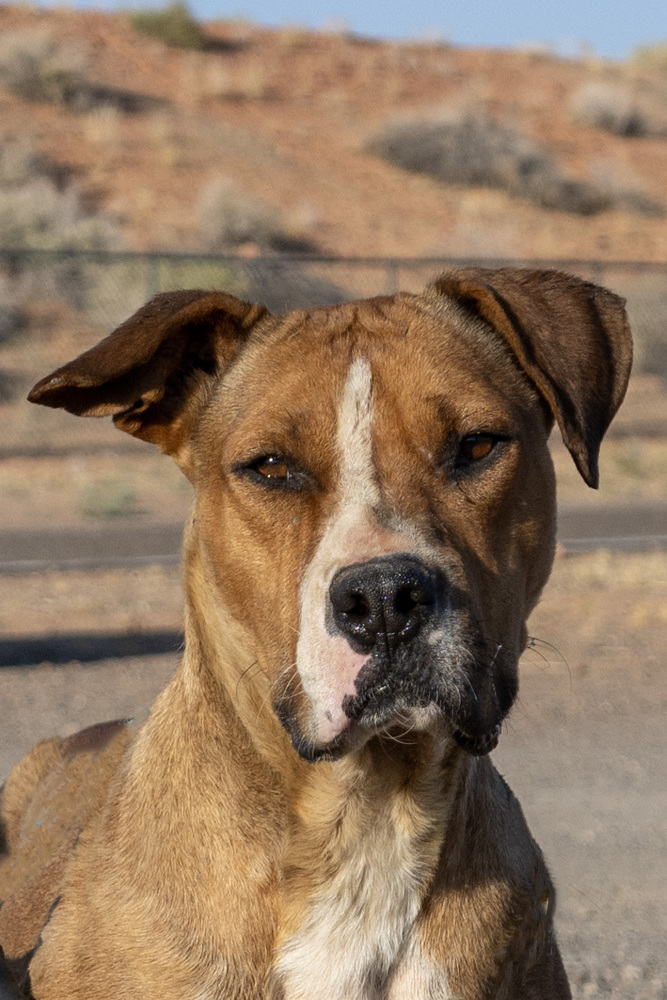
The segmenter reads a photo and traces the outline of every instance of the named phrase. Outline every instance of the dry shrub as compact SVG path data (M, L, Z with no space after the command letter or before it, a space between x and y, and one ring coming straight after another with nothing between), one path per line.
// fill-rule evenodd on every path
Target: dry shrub
M293 259L276 257L272 259L247 260L244 268L246 276L247 288L245 295L249 300L263 303L272 312L282 314L295 309L308 309L318 306L327 306L349 300L353 297L348 290L328 279L315 268L310 267L305 263L295 263Z
M150 110L162 104L160 99L89 81L86 75L88 56L85 50L77 45L56 43L47 29L38 28L7 33L0 38L0 85L25 100L50 103L64 107L69 111L82 113L101 107L110 107L129 114Z
M206 43L205 36L199 24L193 16L186 4L177 0L160 9L137 11L130 16L131 27L137 32L156 39L171 47L200 50L204 48Z
M102 212L92 213L85 210L80 193L72 184L62 187L57 183L57 168L35 155L26 143L8 142L0 137L0 245L4 248L63 249L117 249L123 244L116 222Z
M527 198L539 207L589 216L613 208L623 208L642 213L657 211L658 207L646 198L641 203L633 189L633 198L626 197L627 193L612 186L574 179L564 174L549 152L524 135L477 111L448 111L438 117L419 120L403 120L389 123L368 142L367 150L393 164L413 172L426 174L446 184L495 188L514 196Z
M615 289L626 297L628 313L635 343L635 370L667 379L667 277L659 275L647 275L625 284L621 284Z
M312 249L312 244L295 234L279 211L263 202L240 193L232 181L222 176L212 180L203 191L198 207L203 246L207 251L218 252L234 251L243 246L251 245L260 251L297 252Z
M667 134L667 115L664 105L651 107L647 98L638 97L627 86L601 81L586 84L577 90L572 97L571 106L573 117L576 122L598 128L623 137L648 136L662 136Z
M106 250L120 248L120 235L114 222L101 213L91 214L84 210L81 197L77 189L73 186L61 191L50 178L41 176L13 189L0 189L0 244L3 248L66 249Z
M55 43L48 30L38 28L5 33L0 40L0 85L23 99L57 104L76 109L87 103L87 84L85 76L87 55L80 47Z
M631 60L635 65L643 69L667 73L667 40L647 46L641 46L635 49L632 55Z
M25 312L16 306L6 302L0 302L0 346L9 343L22 333L27 325L27 318Z
M621 170L618 163L611 159L599 159L592 162L590 166L590 175L592 185L598 193L604 210L623 210L637 215L659 217L664 215L664 208L643 189L641 182L627 166Z
M46 162L36 157L29 143L24 140L8 142L0 138L0 190L21 187L38 176L47 172Z

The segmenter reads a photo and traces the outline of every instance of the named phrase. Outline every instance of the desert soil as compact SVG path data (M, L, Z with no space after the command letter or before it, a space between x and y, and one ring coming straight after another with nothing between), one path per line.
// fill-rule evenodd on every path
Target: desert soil
M559 559L542 601L529 622L533 640L523 659L520 697L505 730L494 760L520 798L532 829L544 851L559 890L558 932L575 997L620 1000L667 1000L667 865L667 804L665 716L667 712L667 675L664 652L667 629L667 554L657 553L637 556L600 553ZM100 719L134 715L146 708L176 668L178 654L0 670L0 776L39 739L54 733L67 734ZM175 627L181 622L181 587L177 568L29 576L0 580L0 607L5 608L4 632L10 631L11 619L32 607L34 632L95 628L113 631L136 628L138 613L148 628Z
M143 107L131 115L105 102L85 113L16 97L7 89L0 96L0 131L9 138L20 135L77 181L88 199L118 220L128 246L191 249L202 245L203 196L210 182L221 175L238 185L238 190L279 210L296 236L313 240L319 249L333 254L484 256L663 260L667 243L664 215L638 215L620 208L588 217L544 208L495 190L445 185L386 164L365 150L366 142L387 120L409 116L416 119L463 108L507 123L548 150L563 170L579 179L603 177L610 188L634 186L661 203L664 191L664 138L660 135L624 137L573 121L572 101L583 85L601 85L605 93L642 93L664 113L664 82L656 64L608 62L592 55L570 60L531 50L463 49L441 44L379 42L336 32L312 33L294 26L272 31L238 20L206 25L209 44L203 52L176 50L132 31L126 14L16 4L0 6L0 32L45 31L80 57L91 83L133 94Z

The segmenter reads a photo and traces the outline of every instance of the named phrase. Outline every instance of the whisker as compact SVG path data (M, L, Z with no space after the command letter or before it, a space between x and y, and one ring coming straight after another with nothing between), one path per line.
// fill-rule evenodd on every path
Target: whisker
M256 720L260 717L267 705L271 700L281 682L284 680L285 684L280 694L280 698L285 697L289 690L290 686L298 680L298 674L287 676L290 670L296 667L296 662L284 668L272 682L269 686L268 690L264 697L257 707L256 716ZM239 683L248 672L253 665L258 665L261 672L268 676L267 672L257 663L252 665L239 677Z
M493 657L489 666L493 667L499 654L503 647L502 644L497 644L497 647Z
M462 679L469 689L476 703L478 702L478 698L475 690L473 685L466 672L464 671L462 674ZM459 702L460 700L460 693L459 695Z
M543 652L532 642L526 647L525 653L534 653L538 655L544 663L548 664L552 663Z
M550 663L554 661L548 659L541 650L537 648L538 644L552 651L556 654L556 662L562 664L567 670L571 687L573 683L571 669L567 659L559 649L554 645L546 640L537 637L529 636L528 639L527 649L533 650L543 657L546 663Z
M283 669L278 675L271 686L271 693L277 693L279 684L284 681L284 686L280 692L279 699L286 697L289 692L291 687L297 683L298 679L298 672L296 672L296 661ZM295 671L292 673L289 671Z
M235 698L238 698L239 687L241 683L246 677L253 668L257 667L261 673L263 669L259 663L259 661L255 660L242 672L237 681L235 692Z

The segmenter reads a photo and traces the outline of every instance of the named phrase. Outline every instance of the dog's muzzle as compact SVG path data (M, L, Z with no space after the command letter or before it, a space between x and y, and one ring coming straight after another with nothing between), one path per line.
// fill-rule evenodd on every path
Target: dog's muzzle
M409 553L378 557L342 568L334 575L329 588L329 628L344 637L356 653L370 654L355 683L358 694L344 698L343 707L348 718L374 728L381 728L409 710L437 706L454 724L453 736L462 748L473 755L484 755L496 746L500 732L500 722L482 722L482 731L466 732L456 724L461 704L466 701L465 681L457 680L454 691L447 675L451 665L444 661L438 644L428 640L437 629L442 631L444 618L456 619L456 588L449 584L445 575Z

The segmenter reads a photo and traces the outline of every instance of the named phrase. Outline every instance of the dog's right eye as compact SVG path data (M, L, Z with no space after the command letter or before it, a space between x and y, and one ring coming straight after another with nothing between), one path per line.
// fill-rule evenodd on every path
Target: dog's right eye
M253 466L254 471L263 477L281 479L286 481L290 479L290 472L289 467L285 459L277 456L268 456L257 461Z
M269 454L260 456L248 462L241 463L235 467L234 471L238 474L242 475L261 485L272 488L281 488L298 491L306 487L309 480L308 474L293 459L280 455Z

